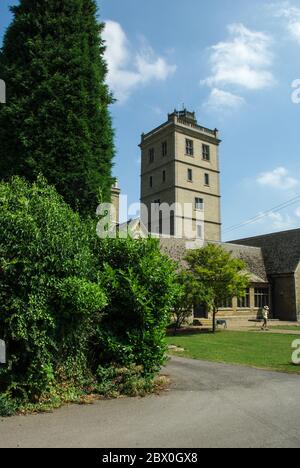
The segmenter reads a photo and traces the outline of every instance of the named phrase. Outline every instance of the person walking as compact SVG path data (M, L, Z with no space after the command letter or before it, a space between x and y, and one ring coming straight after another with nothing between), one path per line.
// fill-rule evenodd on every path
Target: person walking
M268 323L270 310L268 306L265 306L263 309L262 313L263 319L263 323L262 330L264 331L268 331Z

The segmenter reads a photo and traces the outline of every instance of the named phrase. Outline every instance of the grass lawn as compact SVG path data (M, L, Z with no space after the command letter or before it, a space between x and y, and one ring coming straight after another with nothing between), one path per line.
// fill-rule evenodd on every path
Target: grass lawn
M186 351L180 353L176 352L174 354L179 356L202 360L244 365L253 367L300 374L300 366L293 365L291 361L292 351L292 343L298 336L285 334L283 335L276 334L269 332L259 332L219 331L214 335L210 333L206 334L194 334L171 337L167 337L167 341L168 345L174 345Z
M300 332L300 326L298 325L299 326L294 325L293 327L293 325L289 325L283 326L277 325L279 326L272 326L269 328L273 329L292 331L296 331Z

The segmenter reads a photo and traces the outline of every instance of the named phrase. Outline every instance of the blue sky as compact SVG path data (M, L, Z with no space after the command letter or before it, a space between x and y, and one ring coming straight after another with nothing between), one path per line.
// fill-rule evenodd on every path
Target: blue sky
M101 20L108 22L105 32L108 43L107 58L111 70L108 81L119 101L112 107L117 149L114 173L118 178L122 191L128 195L129 203L138 202L140 177L139 148L140 134L165 121L168 112L183 105L197 113L199 124L219 129L221 133L222 203L222 216L225 240L275 231L300 227L300 201L280 211L270 209L300 195L300 133L299 128L300 104L295 103L300 95L295 89L294 103L292 99L292 83L300 77L300 1L217 0L202 3L198 0L153 0L149 2L138 0L103 0L99 2ZM8 6L18 2L2 0L0 6L0 34L1 38L10 20ZM240 224L267 211L268 214L234 230L227 230L231 226Z

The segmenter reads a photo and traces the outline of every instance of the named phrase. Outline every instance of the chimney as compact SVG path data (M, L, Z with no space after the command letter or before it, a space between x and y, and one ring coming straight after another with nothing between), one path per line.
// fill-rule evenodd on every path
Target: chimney
M111 194L111 201L115 211L115 219L112 219L112 223L118 225L120 221L119 216L120 218L120 206L119 208L120 200L120 195L121 191L118 186L118 182L117 179L115 183L112 187Z

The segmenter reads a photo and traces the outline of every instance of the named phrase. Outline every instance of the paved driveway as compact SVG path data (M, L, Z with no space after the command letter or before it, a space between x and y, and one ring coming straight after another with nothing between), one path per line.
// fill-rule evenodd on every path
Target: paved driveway
M50 414L4 419L0 420L0 447L69 447L124 448L133 447L158 448L245 447L300 447L300 377L290 375L268 372L242 367L173 358L165 370L173 379L172 390L160 396L153 396L142 399L122 399L110 401L101 401L91 406L67 406Z

